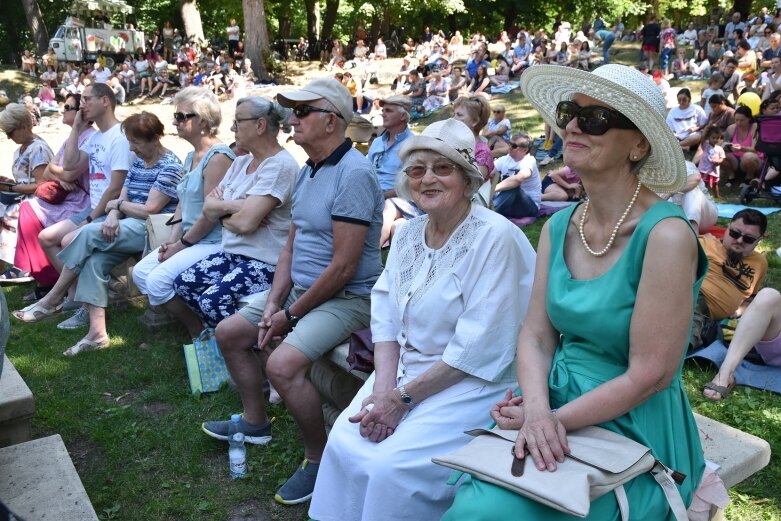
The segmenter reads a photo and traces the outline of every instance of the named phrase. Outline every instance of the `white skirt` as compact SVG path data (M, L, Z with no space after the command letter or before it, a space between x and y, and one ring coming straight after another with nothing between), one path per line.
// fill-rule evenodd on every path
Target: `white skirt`
M490 425L490 408L503 397L508 384L495 384L473 377L469 377L425 400L411 411L401 422L392 436L377 444L361 437L358 425L347 420L360 410L363 399L371 393L374 383L373 373L351 403L340 415L331 431L319 471L309 514L316 521L404 521L439 520L452 502L458 487L446 484L453 471L430 462L432 457L448 453L464 445L471 439L464 431Z

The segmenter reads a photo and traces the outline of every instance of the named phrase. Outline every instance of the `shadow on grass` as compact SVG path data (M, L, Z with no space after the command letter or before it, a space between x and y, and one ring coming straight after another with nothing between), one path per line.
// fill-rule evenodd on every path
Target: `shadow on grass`
M34 95L40 86L41 80L37 77L33 78L28 75L24 74L18 69L0 69L0 88L6 92L10 102L15 102L20 98L26 95Z

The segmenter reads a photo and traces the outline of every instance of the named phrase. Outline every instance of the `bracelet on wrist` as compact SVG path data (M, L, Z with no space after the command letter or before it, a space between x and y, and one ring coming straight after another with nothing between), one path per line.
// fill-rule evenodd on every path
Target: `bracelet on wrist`
M89 215L87 215L85 219L85 220L88 224L93 222L93 218Z
M194 243L192 243L184 238L183 236L181 239L180 237L180 242L186 247L190 247L194 246Z

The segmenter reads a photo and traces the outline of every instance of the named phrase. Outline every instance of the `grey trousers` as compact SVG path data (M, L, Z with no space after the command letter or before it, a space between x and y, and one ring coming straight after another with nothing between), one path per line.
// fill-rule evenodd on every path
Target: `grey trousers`
M111 242L104 240L100 232L101 223L95 222L88 224L82 228L71 243L58 254L58 258L63 262L65 266L78 274L76 289L74 300L103 308L108 306L110 271L133 255L143 252L145 245L145 221L137 218L126 218L121 220L118 236Z

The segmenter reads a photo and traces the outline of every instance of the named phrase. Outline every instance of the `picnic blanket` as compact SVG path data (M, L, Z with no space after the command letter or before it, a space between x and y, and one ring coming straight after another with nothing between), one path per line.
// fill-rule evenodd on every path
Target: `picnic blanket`
M753 363L748 360L759 360L759 356L752 350L746 359L741 362L737 368L734 375L737 384L781 394L781 367L770 366L758 363ZM720 367L726 357L728 348L719 339L710 345L688 356L686 358L700 361L704 360Z
M501 86L491 86L491 94L507 94L520 86L520 82L511 82Z
M718 216L721 218L727 218L731 219L738 211L748 208L751 208L761 212L765 215L769 215L780 210L781 208L761 207L750 207L737 204L720 203L716 203L718 211Z
M413 109L410 113L410 120L415 120L427 117L444 108L449 105L443 105L438 107L437 107L430 111L424 112L426 111L420 111Z

